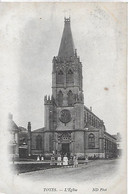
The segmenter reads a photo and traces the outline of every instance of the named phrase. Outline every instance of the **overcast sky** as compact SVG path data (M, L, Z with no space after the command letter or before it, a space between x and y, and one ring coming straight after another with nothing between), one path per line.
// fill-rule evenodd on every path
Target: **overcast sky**
M125 4L117 3L17 3L2 3L0 6L0 31L1 35L0 40L0 47L3 52L1 59L2 75L0 79L4 80L3 89L3 94L6 94L5 102L2 106L6 112L11 112L17 125L20 126L26 127L29 120L32 124L32 130L39 128L44 126L44 95L48 95L51 94L52 69L52 62L53 56L57 56L64 26L64 16L71 14L71 26L75 47L83 65L83 85L85 104L88 107L92 106L93 111L98 117L104 121L108 132L114 134L124 129L125 125L125 100L126 62L126 13Z

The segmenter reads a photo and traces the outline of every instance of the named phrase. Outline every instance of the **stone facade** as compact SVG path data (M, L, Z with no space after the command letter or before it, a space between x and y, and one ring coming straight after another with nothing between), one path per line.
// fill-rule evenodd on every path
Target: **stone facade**
M57 57L53 57L52 84L52 96L44 96L45 113L44 124L45 122L45 127L37 130L31 131L30 122L28 128L28 134L29 139L28 143L29 155L37 155L42 154L46 156L50 156L53 152L56 153L67 154L68 156L76 154L80 158L84 158L86 154L91 157L97 157L101 158L110 157L116 157L116 139L112 136L106 132L104 122L95 115L92 110L84 106L83 83L82 68L82 64L79 57L77 56L77 52L74 47L72 35L70 25L70 18L65 18L64 30L61 41L59 52ZM106 146L108 142L113 146Z
M118 134L112 136L115 138L116 138L117 150L117 156L120 157L121 157L123 149L122 141L122 137L121 137L120 133L116 133ZM108 142L107 141L107 143L108 143Z

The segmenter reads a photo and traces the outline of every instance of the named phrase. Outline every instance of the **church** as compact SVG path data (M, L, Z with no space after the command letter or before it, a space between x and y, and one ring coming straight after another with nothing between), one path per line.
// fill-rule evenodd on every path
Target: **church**
M66 154L69 156L76 154L80 159L85 158L85 156L91 157L104 158L111 158L116 157L117 148L116 143L116 138L108 133L107 132L103 120L102 120L92 112L92 108L87 108L84 104L83 84L82 67L82 63L77 55L77 51L74 46L72 34L71 29L71 23L70 18L64 18L64 28L61 40L59 51L57 56L53 57L52 64L52 96L45 96L44 99L45 118L44 119L44 128L36 129L38 130L31 131L31 122L28 123L28 156L39 155L44 155L44 157L49 158L52 154L52 153L65 155Z

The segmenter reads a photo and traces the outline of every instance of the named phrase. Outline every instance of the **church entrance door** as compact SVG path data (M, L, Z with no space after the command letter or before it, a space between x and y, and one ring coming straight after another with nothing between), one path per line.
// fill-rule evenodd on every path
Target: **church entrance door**
M66 153L69 158L70 156L70 154L69 143L63 143L62 146L62 155L64 156Z

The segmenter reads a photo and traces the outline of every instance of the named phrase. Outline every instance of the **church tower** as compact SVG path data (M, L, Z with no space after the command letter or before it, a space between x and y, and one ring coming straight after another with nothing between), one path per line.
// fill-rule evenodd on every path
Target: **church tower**
M53 58L53 62L52 83L52 90L53 98L57 107L57 113L58 117L57 122L57 130L66 130L79 129L83 129L84 125L83 120L84 105L84 101L82 87L82 65L80 61L75 48L74 47L70 24L70 18L65 18L64 24L64 28L60 46L58 54L58 56Z
M82 65L78 56L77 55L77 51L74 46L72 34L71 29L71 23L70 18L64 18L64 28L58 55L57 57L53 57L52 83L52 96L50 97L45 96L44 102L45 106L45 128L47 136L46 138L50 142L49 137L51 134L51 143L50 147L55 151L65 154L76 152L76 145L77 141L85 141L81 138L79 133L84 129L84 99L82 87L82 79L83 81L82 72Z

